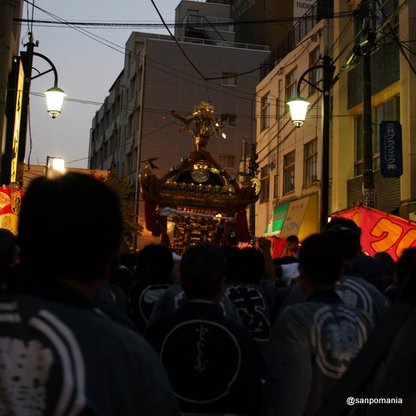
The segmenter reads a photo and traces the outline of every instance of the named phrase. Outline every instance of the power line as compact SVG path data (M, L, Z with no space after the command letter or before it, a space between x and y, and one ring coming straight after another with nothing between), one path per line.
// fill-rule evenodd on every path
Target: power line
M381 13L389 30L389 35L397 45L399 48L401 53L407 62L410 68L415 75L416 75L416 69L403 49L404 49L397 34L395 32L390 22L392 19L393 14L388 19L381 5L380 4L379 0L376 0L376 2L380 8Z
M193 62L188 56L183 49L173 34L170 29L166 24L161 14L154 1L155 0L150 0L153 6L167 31L176 44L179 49L185 58L199 75L200 75L202 79L206 81L206 77L200 71Z
M55 27L64 26L81 26L93 28L110 29L148 28L157 28L161 29L166 27L173 28L185 27L189 25L188 23L183 23L177 22L173 23L141 22L104 21L57 21L41 19L15 18L14 21L18 23L29 23L44 27L47 26ZM311 20L316 20L321 16L315 15L309 15L305 17L294 17L271 19L222 22L199 22L197 26L204 27L220 27L233 25L234 26L255 25L262 24L291 23L306 19ZM335 14L330 19L344 18L352 16L353 12L340 12ZM31 4L28 0L24 0L28 3Z
M33 7L54 18L91 39L124 55L127 52L132 53L134 58L139 62L144 63L144 62L140 60L140 55L134 51L130 51L123 46L118 45L100 36L93 34L89 32L84 29L77 28L76 26L68 24L65 20L60 17L53 14L31 3L27 0L24 0L29 4L33 5ZM245 75L249 74L258 70L258 67L240 74L236 73L235 76ZM189 77L193 77L192 75L186 72L181 71L174 67L169 68L175 71L181 72ZM223 91L220 92L227 94L225 95L240 97L234 94ZM148 58L149 60L160 64L165 68L167 65ZM161 71L169 74L169 72L164 69L156 68ZM186 79L187 82L191 82L198 86L198 83ZM216 77L212 79L223 79L227 77ZM246 94L251 96L252 92L246 92ZM178 76L171 73L172 76ZM212 85L214 85L210 83L210 90ZM207 85L203 86L208 89ZM240 90L239 92L244 92Z

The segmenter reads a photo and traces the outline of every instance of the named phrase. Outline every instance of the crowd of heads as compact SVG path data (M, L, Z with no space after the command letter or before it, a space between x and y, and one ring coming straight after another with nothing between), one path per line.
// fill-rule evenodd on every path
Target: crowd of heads
M125 310L134 293L140 301L146 286L158 285L154 293L159 297L166 288L178 281L187 301L202 300L217 304L223 295L226 285L257 285L262 281L269 279L267 259L271 260L270 253L265 253L261 246L240 249L234 246L220 246L213 243L203 243L188 247L180 257L163 244L149 244L130 257L130 264L121 266L120 248L123 232L123 224L119 201L116 193L100 181L90 176L74 173L52 178L40 178L33 180L24 196L20 212L17 238L9 231L0 229L0 276L9 275L18 253L19 273L12 277L26 276L21 282L57 282L74 287L92 288L95 297L100 300L100 290L105 284L107 299L116 299L119 291L125 301L120 302ZM396 289L402 299L416 303L416 248L405 249L396 263L388 253L378 253L373 258L362 254L360 227L352 220L338 217L331 220L321 233L312 234L300 243L297 235L286 237L286 256L274 260L273 285L284 277L286 265L293 272L296 268L296 278L289 280L298 284L305 297L323 289L333 291L342 274L360 274L388 296ZM2 280L2 289L6 291L7 281ZM273 306L273 312L276 316L280 312ZM112 290L111 285L119 286L117 290ZM80 289L81 294L92 292Z
M0 257L2 269L13 263L16 256L16 247L19 247L19 263L32 274L44 279L56 276L87 282L107 274L116 261L122 234L122 220L117 195L102 182L90 176L75 173L71 173L51 179L38 178L32 182L23 199L20 215L17 240L9 230L0 230ZM353 220L335 216L325 227L322 233L310 236L300 243L296 234L285 238L288 251L286 256L274 260L278 282L284 273L282 265L293 263L299 264L300 274L308 276L313 285L331 285L345 267L355 267L359 274L371 273L375 276L372 282L384 289L391 286L399 288L408 283L408 271L416 249L406 249L397 264L388 253L377 253L371 260L366 256L361 256L361 229ZM180 257L170 251L168 247L160 244L150 244L140 250L129 267L143 281L163 283L172 283L172 267L179 264ZM248 283L255 283L265 277L264 260L261 252L254 247L240 249L225 245L223 252L227 261L226 276L228 281L244 281ZM186 254L177 271L190 294L199 290L191 287L190 277L198 273L202 282L215 277L215 272L209 273L213 264L222 271L221 262L213 257L213 263L209 262L202 268L203 258L192 267L196 268L194 274ZM210 252L209 244L205 244L193 254L201 256L203 251ZM206 281L199 288L209 288ZM179 260L174 261L173 256Z

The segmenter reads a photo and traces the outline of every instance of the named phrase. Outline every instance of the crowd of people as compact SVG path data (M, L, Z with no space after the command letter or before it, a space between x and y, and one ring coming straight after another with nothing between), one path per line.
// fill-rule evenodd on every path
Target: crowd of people
M414 372L416 282L416 248L405 249L396 264L386 252L370 257L361 252L360 228L351 220L335 217L322 232L307 237L300 245L296 236L290 236L285 257L272 260L269 239L258 238L255 247L242 249L206 243L191 246L180 257L161 244L150 244L128 258L118 253L123 230L118 198L104 183L85 175L70 173L54 179L38 178L32 182L22 201L17 238L6 230L0 230L0 415L219 415L272 416L366 414L414 414L416 410ZM367 397L396 398L394 404L349 406L345 399Z

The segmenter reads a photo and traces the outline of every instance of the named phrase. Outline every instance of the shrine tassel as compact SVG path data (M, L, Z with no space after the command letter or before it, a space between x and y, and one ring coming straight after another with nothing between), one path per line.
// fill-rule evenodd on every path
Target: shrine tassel
M235 219L235 225L236 237L238 242L248 242L250 241L250 237L247 219L246 210L240 210L236 212Z

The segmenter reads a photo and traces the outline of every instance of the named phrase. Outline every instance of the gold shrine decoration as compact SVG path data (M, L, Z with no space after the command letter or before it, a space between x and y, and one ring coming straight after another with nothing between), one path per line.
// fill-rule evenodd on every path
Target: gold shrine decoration
M213 106L206 102L202 102L192 110L191 117L184 117L172 110L173 115L182 122L184 131L192 133L196 148L188 157L182 158L180 164L171 168L165 175L159 178L152 170L157 168L152 162L155 158L144 160L144 168L140 174L141 191L143 196L146 227L155 236L160 235L161 243L168 245L180 255L188 246L204 241L214 241L220 244L232 244L250 239L247 218L246 207L258 200L260 189L260 181L255 177L241 186L205 149L211 135L222 133L222 127L215 115Z
M171 114L178 119L184 124L184 130L192 133L196 148L197 151L204 150L207 146L209 139L213 134L217 137L220 134L222 138L226 139L226 135L222 130L221 122L215 117L214 107L210 104L204 101L202 101L199 105L193 109L191 117L187 118L179 115L176 111L172 110Z
M159 215L162 216L168 216L172 214L184 216L192 216L208 218L213 218L221 220L230 221L234 222L235 221L234 217L228 217L224 215L220 214L208 214L200 212L194 211L192 212L181 210L176 209L168 207L163 208L159 210Z

